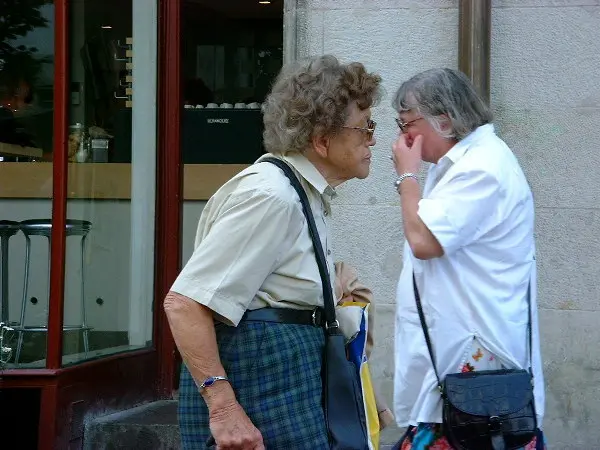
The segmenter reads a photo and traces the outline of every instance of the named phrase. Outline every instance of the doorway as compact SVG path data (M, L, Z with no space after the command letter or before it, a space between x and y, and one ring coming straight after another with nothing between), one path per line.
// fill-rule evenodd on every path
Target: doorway
M262 135L263 128L261 106L283 64L283 0L262 1L256 0L232 0L217 2L210 0L183 0L181 7L181 58L180 81L181 85L180 160L183 167L183 205L181 247L181 259L183 266L192 254L198 221L207 200L223 183L252 163L263 154Z

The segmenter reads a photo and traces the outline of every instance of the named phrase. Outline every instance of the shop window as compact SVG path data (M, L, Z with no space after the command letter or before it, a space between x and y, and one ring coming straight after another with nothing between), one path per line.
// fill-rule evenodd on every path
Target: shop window
M206 0L185 0L183 4L182 23L182 152L183 162L187 164L251 164L264 152L262 142L262 121L261 106L273 80L281 68L283 59L283 0L260 2L256 0L233 0L217 2Z
M54 6L51 0L31 0L26 2L0 2L0 227L0 324L0 339L3 344L0 350L0 370L14 367L19 333L15 330L24 323L21 319L23 305L27 306L26 322L44 327L47 323L48 303L48 242L42 242L26 254L25 237L19 228L20 221L41 218L50 219L52 208L52 165L44 161L51 160L53 141L54 38ZM22 354L29 367L45 367L46 336L44 332L31 334L30 338L22 341ZM41 289L32 289L29 296L24 296L25 263L28 258L35 282ZM16 331L6 331L7 326Z
M261 3L256 0L232 0L217 2L206 0L184 0L182 4L181 73L182 94L181 155L184 165L184 189L182 255L184 264L192 254L197 222L207 199L227 180L265 153L262 141L263 121L260 107L283 63L283 0L274 0L268 3Z
M69 135L70 185L78 194L67 201L67 213L78 232L66 237L67 260L65 285L64 344L63 364L68 365L84 360L145 347L152 344L154 281L154 262L156 166L157 27L157 0L75 0L70 2L70 69L71 93L69 114L70 126Z
M1 269L0 273L1 321L14 330L3 334L3 342L12 352L0 355L7 369L45 367L48 327L49 297L50 250L53 155L66 150L68 154L65 288L64 301L63 366L152 345L153 325L156 162L157 26L157 0L73 0L69 2L69 38L70 94L67 107L68 124L68 149L53 149L53 5L49 1L31 0L26 2L4 2L0 14L0 67L0 199Z

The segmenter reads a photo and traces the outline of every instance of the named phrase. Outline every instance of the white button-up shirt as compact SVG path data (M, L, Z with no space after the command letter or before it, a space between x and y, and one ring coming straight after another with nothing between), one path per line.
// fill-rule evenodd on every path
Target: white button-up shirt
M418 214L445 250L442 257L426 260L416 260L407 242L404 247L404 263L397 289L397 302L395 348L395 415L399 426L415 425L425 422L442 423L441 398L417 312L413 289L412 276L414 271L433 347L437 367L441 377L457 371L475 340L496 357L506 368L529 368L529 355L527 333L528 315L527 292L531 282L534 391L540 428L544 411L544 387L538 333L534 231L534 204L529 186L516 158L504 142L495 135L493 125L489 124L480 127L458 143L436 164L430 167Z
M191 298L212 310L218 320L237 326L246 310L269 307L309 310L323 305L322 284L311 239L298 195L281 170L270 162L251 165L223 185L208 202L199 221L193 253L170 290ZM289 164L298 177L307 194L326 257L333 289L335 278L335 269L331 250L330 199L337 194L309 160L301 154L290 154L281 158Z

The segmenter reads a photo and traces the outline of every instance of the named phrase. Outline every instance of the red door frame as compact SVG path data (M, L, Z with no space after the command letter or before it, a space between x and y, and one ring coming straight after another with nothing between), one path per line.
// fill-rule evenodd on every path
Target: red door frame
M54 50L55 54L54 81L53 173L52 223L50 252L51 256L48 325L46 369L59 369L62 364L62 332L64 311L65 269L65 243L66 237L65 228L67 212L67 162L68 98L69 74L69 23L68 0L55 0L55 9Z
M102 414L108 401L111 411L125 409L144 402L162 398L170 398L175 384L177 353L162 306L162 301L178 273L181 262L182 195L182 165L180 159L180 3L176 0L159 0L158 111L157 191L156 208L155 264L155 283L153 347L87 362L62 369L62 332L64 311L66 222L67 210L69 71L69 0L54 0L55 14L54 120L53 129L54 136L52 220L50 283L46 369L19 369L3 371L0 381L0 388L41 388L39 439L38 449L73 448L73 434L70 425L78 420L73 415L73 404L86 402L84 414Z
M163 397L169 397L175 385L177 352L162 305L162 301L168 292L179 272L181 263L182 218L183 210L182 206L183 166L181 162L180 130L181 122L181 0L160 0L159 29L159 101L158 105L159 129L158 187L156 214L157 218L157 231L155 273L155 340L159 356L159 394Z

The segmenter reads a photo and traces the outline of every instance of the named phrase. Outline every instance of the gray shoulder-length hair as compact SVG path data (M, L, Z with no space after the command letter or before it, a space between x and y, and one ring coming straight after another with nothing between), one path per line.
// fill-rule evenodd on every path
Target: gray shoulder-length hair
M335 56L325 55L310 59L289 64L283 67L262 107L264 126L263 138L265 148L269 153L283 154L293 152L304 152L310 145L312 137L317 134L328 136L333 136L341 130L347 119L350 104L355 102L362 111L379 101L381 77L377 74L368 72L363 64L356 62L341 64Z
M427 70L416 75L401 85L394 98L392 104L396 111L400 113L415 109L422 117L428 121L441 136L461 140L478 127L492 122L493 116L489 107L483 99L479 96L470 80L461 72L447 68ZM444 125L449 122L450 126L445 128Z

